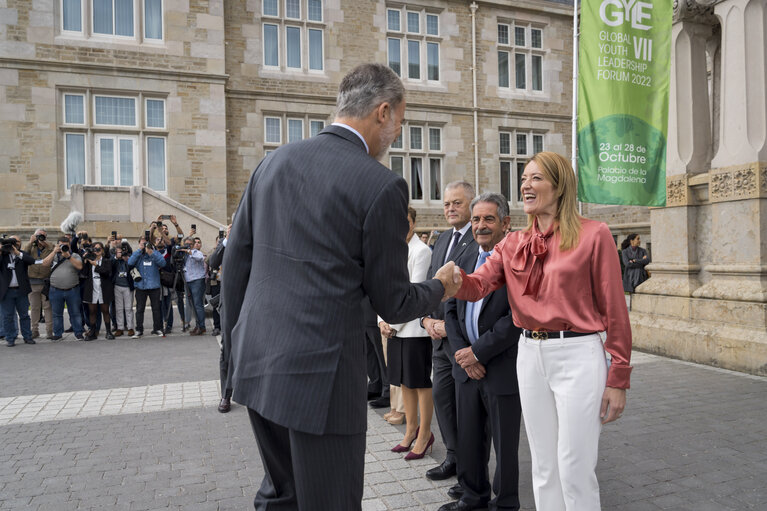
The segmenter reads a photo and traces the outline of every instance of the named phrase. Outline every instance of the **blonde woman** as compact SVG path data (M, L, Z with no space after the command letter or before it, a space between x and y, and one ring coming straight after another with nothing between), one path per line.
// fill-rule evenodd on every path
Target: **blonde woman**
M606 224L579 217L576 208L576 183L573 171L566 158L551 152L541 152L532 157L525 167L521 187L524 209L528 217L528 229L507 234L484 264L470 276L462 272L463 284L455 298L475 301L506 284L515 324L524 330L519 342L517 368L520 397L527 435L531 446L533 485L536 508L545 511L600 510L599 487L595 472L601 426L619 418L625 406L630 374L631 331L623 291L619 264L613 239ZM604 350L612 357L609 369Z

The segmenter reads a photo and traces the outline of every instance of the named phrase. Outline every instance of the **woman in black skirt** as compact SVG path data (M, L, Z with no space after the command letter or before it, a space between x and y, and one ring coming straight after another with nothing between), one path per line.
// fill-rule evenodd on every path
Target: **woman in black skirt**
M115 339L111 330L110 305L114 299L114 285L112 279L112 260L109 254L105 252L104 245L100 242L95 242L92 247L92 253L85 257L82 272L85 277L83 281L84 290L83 295L83 302L88 304L91 329L85 335L84 340L89 341L98 338L97 319L99 312L102 314L106 332L106 339Z
M390 325L379 318L379 327L383 336L387 337L387 368L390 384L401 387L407 426L405 436L401 442L392 449L393 452L406 452L412 450L405 456L406 460L422 458L435 440L430 428L433 411L432 384L430 377L432 366L432 344L430 338L417 319L407 323L398 325ZM408 217L410 228L407 236L408 248L408 268L411 282L415 283L425 281L431 258L431 250L414 234L416 211L409 206ZM420 423L417 419L420 411Z

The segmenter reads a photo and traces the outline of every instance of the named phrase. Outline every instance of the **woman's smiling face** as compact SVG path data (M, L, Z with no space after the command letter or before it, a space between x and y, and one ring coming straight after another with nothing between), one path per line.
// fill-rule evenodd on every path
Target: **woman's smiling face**
M523 206L525 214L534 215L548 214L556 217L558 206L558 198L554 186L546 177L538 165L535 161L530 161L526 167L522 175L520 192L523 199Z

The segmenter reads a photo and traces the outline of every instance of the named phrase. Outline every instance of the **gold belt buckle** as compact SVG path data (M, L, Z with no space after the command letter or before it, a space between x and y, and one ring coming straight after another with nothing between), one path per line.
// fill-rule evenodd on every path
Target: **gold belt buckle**
M548 337L548 332L544 331L532 331L532 338L535 340L548 340L549 336Z

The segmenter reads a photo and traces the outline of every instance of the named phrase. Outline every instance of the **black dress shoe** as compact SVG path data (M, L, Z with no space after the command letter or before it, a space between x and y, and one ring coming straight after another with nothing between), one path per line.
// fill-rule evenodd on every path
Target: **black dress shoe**
M381 393L379 392L374 392L368 391L367 394L367 400L370 401L376 399L381 396Z
M461 484L457 484L453 486L447 491L448 496L455 500L459 500L462 497L464 493L464 489L459 485Z
M487 509L486 505L471 505L464 502L464 501L459 500L454 502L446 504L440 507L438 511L470 511L483 509Z
M378 398L373 400L369 402L370 406L373 408L381 408L390 407L390 398L388 397L380 397Z
M229 398L222 398L219 405L218 406L218 411L221 413L226 413L230 411L231 407L231 403Z
M445 460L442 464L436 467L431 469L426 472L426 477L431 480L443 480L456 475L456 463L453 461Z

